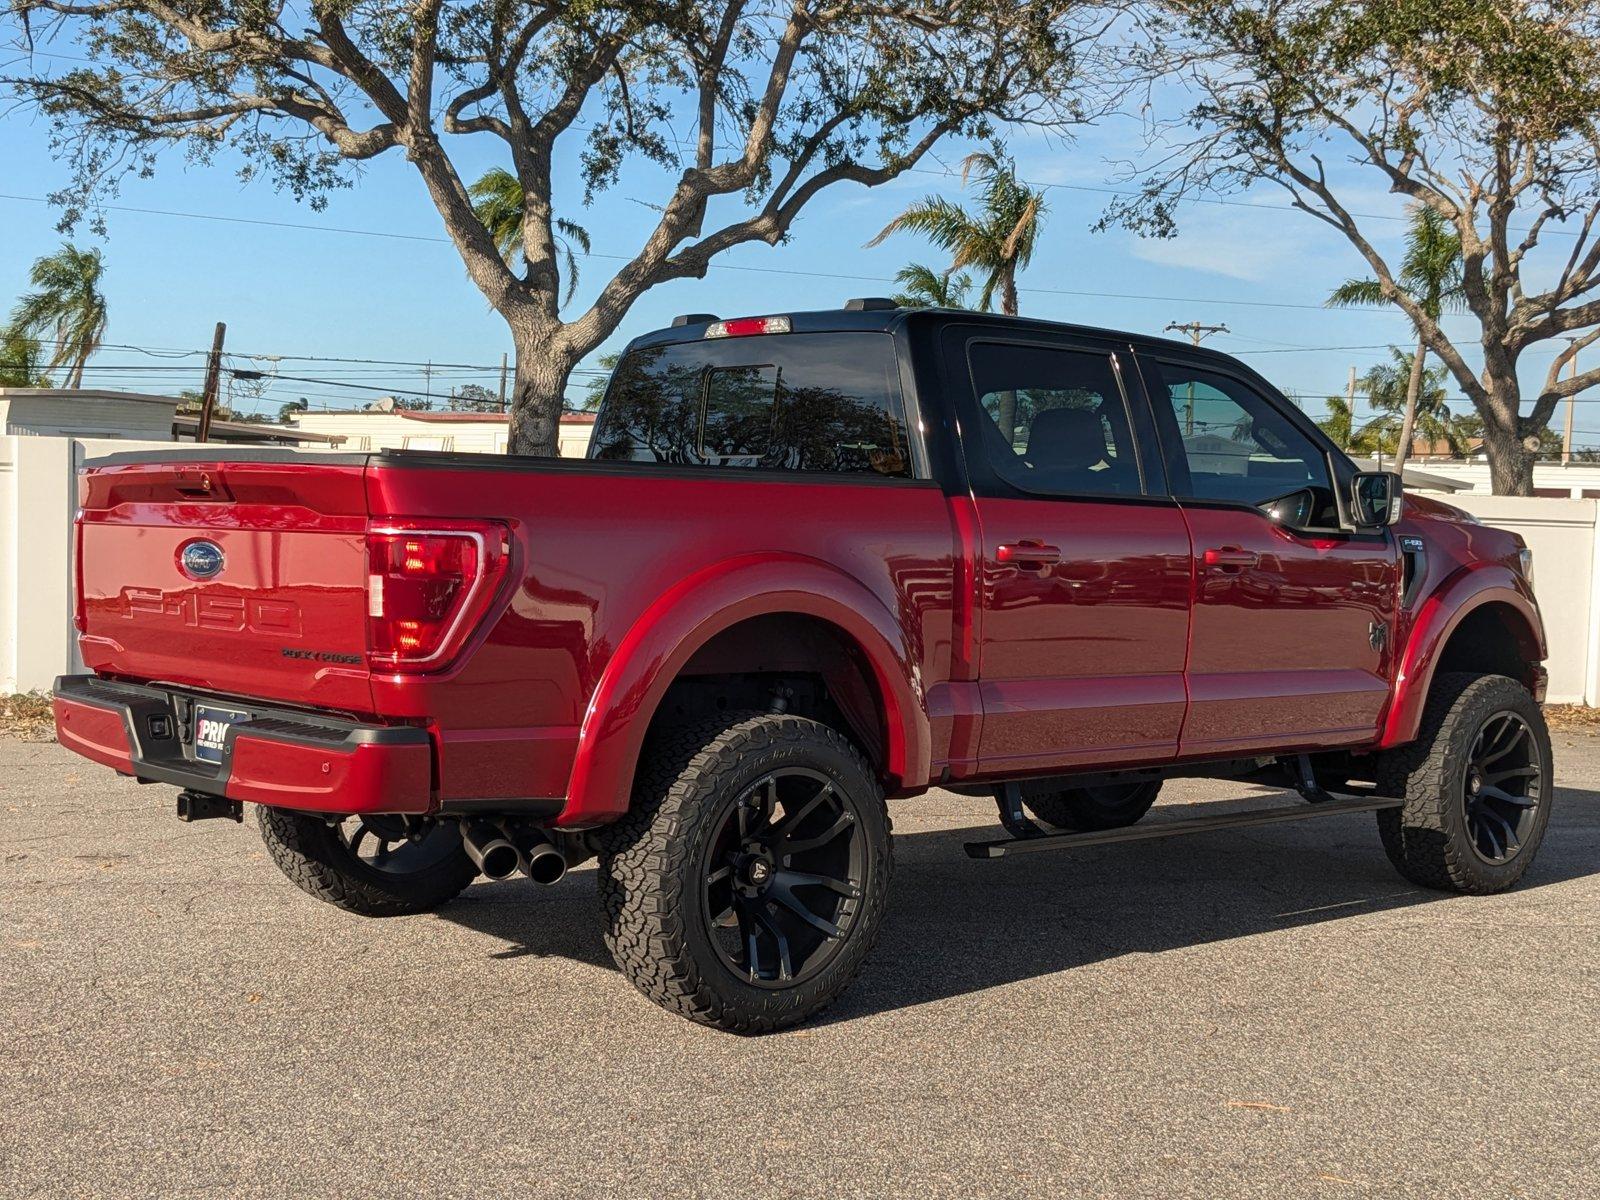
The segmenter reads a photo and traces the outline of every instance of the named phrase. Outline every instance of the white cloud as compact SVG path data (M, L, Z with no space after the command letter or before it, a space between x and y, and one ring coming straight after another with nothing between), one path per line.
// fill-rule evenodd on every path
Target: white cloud
M1263 282L1291 275L1302 269L1307 257L1313 254L1311 232L1296 225L1312 219L1302 214L1285 214L1240 207L1201 209L1197 206L1181 215L1178 235L1168 239L1130 237L1129 251L1134 257L1160 265L1222 276L1246 282Z

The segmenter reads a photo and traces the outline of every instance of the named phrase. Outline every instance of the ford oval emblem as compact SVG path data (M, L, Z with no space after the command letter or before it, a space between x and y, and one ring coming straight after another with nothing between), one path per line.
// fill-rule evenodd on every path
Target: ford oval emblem
M183 545L178 556L179 565L184 574L193 579L202 580L215 577L223 568L225 560L221 547L214 542L207 540L196 540Z

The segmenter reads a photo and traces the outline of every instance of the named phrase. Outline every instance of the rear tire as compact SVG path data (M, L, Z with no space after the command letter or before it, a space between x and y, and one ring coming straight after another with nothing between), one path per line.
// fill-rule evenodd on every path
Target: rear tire
M1109 830L1133 825L1147 813L1160 792L1161 782L1156 781L1067 789L1029 796L1024 788L1023 802L1037 816L1051 825L1064 830L1081 831Z
M602 835L599 881L607 919L606 942L620 970L639 990L664 1008L702 1024L744 1034L769 1032L799 1023L821 1011L848 986L879 933L892 869L889 821L880 786L860 752L835 729L795 715L731 713L664 731L647 745L638 775L631 811Z
M309 894L346 911L373 917L409 915L431 910L457 896L479 873L461 845L459 824L452 821L436 822L418 841L406 840L403 818L377 815L331 824L321 817L260 805L257 815L262 837L275 863L292 882ZM362 849L377 851L373 858L363 857Z
M1531 865L1548 825L1553 794L1553 762L1549 735L1540 707L1522 685L1506 676L1453 673L1436 677L1423 715L1418 741L1383 755L1378 766L1379 794L1405 798L1405 806L1376 813L1384 848L1401 875L1419 885L1467 894L1489 894L1511 888Z

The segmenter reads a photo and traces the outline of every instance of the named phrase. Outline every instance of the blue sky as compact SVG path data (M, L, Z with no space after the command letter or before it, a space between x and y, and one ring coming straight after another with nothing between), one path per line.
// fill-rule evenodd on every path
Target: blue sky
M278 372L262 399L235 398L238 406L267 409L304 394L318 407L355 407L391 388L441 393L453 383L496 384L495 371L386 365L295 360L297 356L494 365L510 345L501 323L468 281L412 168L394 153L369 164L354 188L334 193L320 214L260 181L242 186L225 154L210 168L193 167L172 153L152 179L127 181L118 205L234 219L229 222L113 209L104 241L81 228L78 243L103 245L107 258L108 342L87 378L98 385L169 391L198 384L200 357L160 357L110 346L138 346L159 355L208 347L214 321L226 320L232 365ZM1091 229L1119 179L1112 164L1138 152L1138 128L1127 119L1113 119L1068 142L1034 136L1011 141L1023 178L1049 186L1047 227L1033 263L1020 281L1025 314L1146 333L1192 319L1230 327L1207 343L1240 356L1317 412L1317 397L1343 391L1349 366L1362 371L1387 357L1386 344L1407 341L1407 321L1396 313L1319 308L1328 291L1363 266L1344 240L1266 188L1223 204L1195 203L1182 212L1179 236L1161 242ZM959 180L941 173L971 148L951 142L916 172L874 190L843 184L814 200L783 247L744 246L725 255L703 281L679 281L656 288L639 301L610 346L690 310L728 315L834 307L852 295L889 294L893 272L913 259L941 267L937 254L914 237L902 234L871 250L863 246L907 202L929 191L959 197ZM29 263L60 245L56 211L37 200L67 183L66 168L52 159L44 124L14 110L0 124L0 306L24 290ZM629 255L650 226L667 178L657 168L637 163L589 209L582 206L574 143L565 147L568 169L559 199L564 212L589 229L597 256L585 261L574 314L618 263L600 255ZM1370 179L1345 166L1349 208L1397 217L1401 206ZM500 162L494 140L479 136L452 147L468 178ZM1579 403L1579 442L1600 442L1600 410ZM1528 353L1524 378L1536 385L1557 348L1553 342ZM1403 227L1398 220L1369 221L1382 250L1393 251ZM1454 317L1453 331L1470 334L1470 318Z

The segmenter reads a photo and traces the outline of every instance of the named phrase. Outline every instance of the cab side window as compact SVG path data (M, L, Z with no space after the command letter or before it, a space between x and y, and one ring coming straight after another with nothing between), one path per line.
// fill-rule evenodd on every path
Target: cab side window
M1191 498L1258 505L1307 488L1331 504L1332 493L1324 451L1258 392L1228 377L1186 366L1164 362L1157 364L1164 389L1154 399L1158 406L1170 406L1171 422L1160 412L1161 422L1170 435L1175 426L1181 464L1187 467L1187 487L1181 469L1173 482L1175 492Z
M1142 488L1127 405L1111 356L1105 353L979 341L969 347L969 363L981 413L977 440L994 472L1011 485L1028 492L1051 495L1140 495Z

